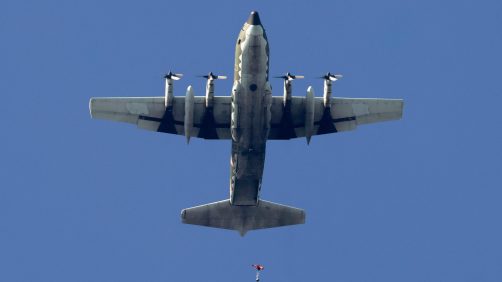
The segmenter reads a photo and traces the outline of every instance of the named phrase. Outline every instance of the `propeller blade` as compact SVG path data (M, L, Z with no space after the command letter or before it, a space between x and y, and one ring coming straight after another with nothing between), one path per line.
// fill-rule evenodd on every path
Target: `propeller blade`
M211 72L207 75L203 75L199 76L196 77L201 77L212 80L221 79L227 79L227 76L224 76L216 75Z
M183 74L179 73L172 73L170 70L168 73L164 75L165 80L166 79L170 79L177 80L181 79L182 76L183 78Z
M305 77L302 75L294 75L288 72L288 73L284 74L286 75L280 76L276 76L273 78L282 78L282 79L291 81L295 79L302 79Z
M329 79L332 81L335 81L341 79L343 76L339 74L334 74L336 75L330 75Z
M343 75L339 74L332 74L329 72L325 75L317 78L321 78L325 80L336 81L343 77Z

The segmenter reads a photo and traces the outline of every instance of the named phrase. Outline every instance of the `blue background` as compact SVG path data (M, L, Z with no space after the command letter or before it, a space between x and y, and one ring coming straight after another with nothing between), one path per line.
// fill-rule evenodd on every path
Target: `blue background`
M0 4L0 67L1 123L0 190L0 281L255 281L251 263L265 264L262 281L502 281L501 130L502 1L411 1L407 0L355 1L27 1L3 0ZM236 36L251 10L258 9L269 38L271 53L271 76L289 71L309 77L294 84L295 95L304 95L309 84L322 95L322 81L313 78L331 70L346 76L334 86L334 96L405 98L403 120L359 127L356 131L313 138L309 147L304 139L269 142L262 191L262 198L306 209L306 225L250 232L243 238L236 232L180 224L180 209L228 198L230 141L192 140L188 147L183 137L138 130L132 125L90 119L87 100L95 96L163 96L163 74L170 69L186 74L175 86L175 95L182 95L190 83L198 95L204 95L204 80L194 77L211 71L232 77ZM230 95L231 79L217 83L217 95ZM282 80L273 80L274 96L282 95Z

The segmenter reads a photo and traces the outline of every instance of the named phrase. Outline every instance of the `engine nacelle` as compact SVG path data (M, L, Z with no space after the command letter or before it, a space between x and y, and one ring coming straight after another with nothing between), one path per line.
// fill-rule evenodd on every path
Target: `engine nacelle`
M284 89L283 106L285 107L290 104L292 97L292 81L296 79L302 79L305 77L302 75L294 75L288 72L283 76L275 77L284 79Z
M227 79L227 77L225 76L220 75L216 75L211 72L207 75L201 76L207 79L206 88L206 108L211 108L213 107L214 95L214 81L216 80Z
M283 101L283 105L285 108L287 104L290 104L292 95L292 83L291 81L286 79L285 81L284 79L284 94Z
M313 134L314 128L314 123L315 105L314 90L312 86L308 86L307 92L305 100L305 134L307 141L308 145L310 142L310 140Z
M191 136L190 135L193 127L193 123L194 101L194 96L192 87L190 84L187 89L185 101L185 105L184 126L184 130L186 138L188 145Z
M165 80L165 105L166 109L171 108L173 103L174 96L173 95L173 80L178 80L182 78L184 74L177 73L173 73L170 71L164 76Z
M323 104L325 109L330 108L331 104L332 86L332 82L335 82L344 76L340 75L342 74L332 74L329 72L321 78L325 79L324 80L324 87Z
M214 80L210 79L207 80L206 89L206 108L212 108L214 103L213 104L214 98Z
M172 107L173 95L173 80L168 78L165 78L165 108Z
M332 87L332 82L333 81L325 79L327 80L324 80L324 88L323 103L325 108L327 108L331 106Z

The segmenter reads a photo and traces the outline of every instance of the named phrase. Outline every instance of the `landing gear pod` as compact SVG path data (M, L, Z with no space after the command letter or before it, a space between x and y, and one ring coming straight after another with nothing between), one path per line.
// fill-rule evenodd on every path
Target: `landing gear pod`
M193 125L193 121L194 101L194 96L192 86L188 86L186 94L185 104L185 108L184 125L186 139L188 145L191 136L190 136Z
M272 90L270 84L267 82L265 86L263 100L263 104L266 110L265 111L265 115L264 126L265 130L263 131L264 135L263 138L267 140L270 131L271 125L272 111L271 113L272 97Z
M308 145L310 142L312 134L313 136L314 122L315 104L314 95L314 91L312 87L313 86L309 86L307 90L307 92L305 100L305 134L307 141Z
M237 142L240 136L238 130L239 120L238 110L239 112L239 95L240 97L242 91L240 83L236 82L233 87L232 91L231 110L231 135L233 140Z

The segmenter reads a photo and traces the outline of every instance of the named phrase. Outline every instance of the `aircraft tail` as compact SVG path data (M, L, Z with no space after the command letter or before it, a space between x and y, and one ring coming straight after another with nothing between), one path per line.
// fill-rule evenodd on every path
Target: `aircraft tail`
M182 210L181 214L182 222L186 224L190 224L234 230L238 231L242 236L250 230L269 228L305 223L305 214L304 210L262 200L259 200L257 206L238 206L230 204L229 199L217 202L198 206Z

